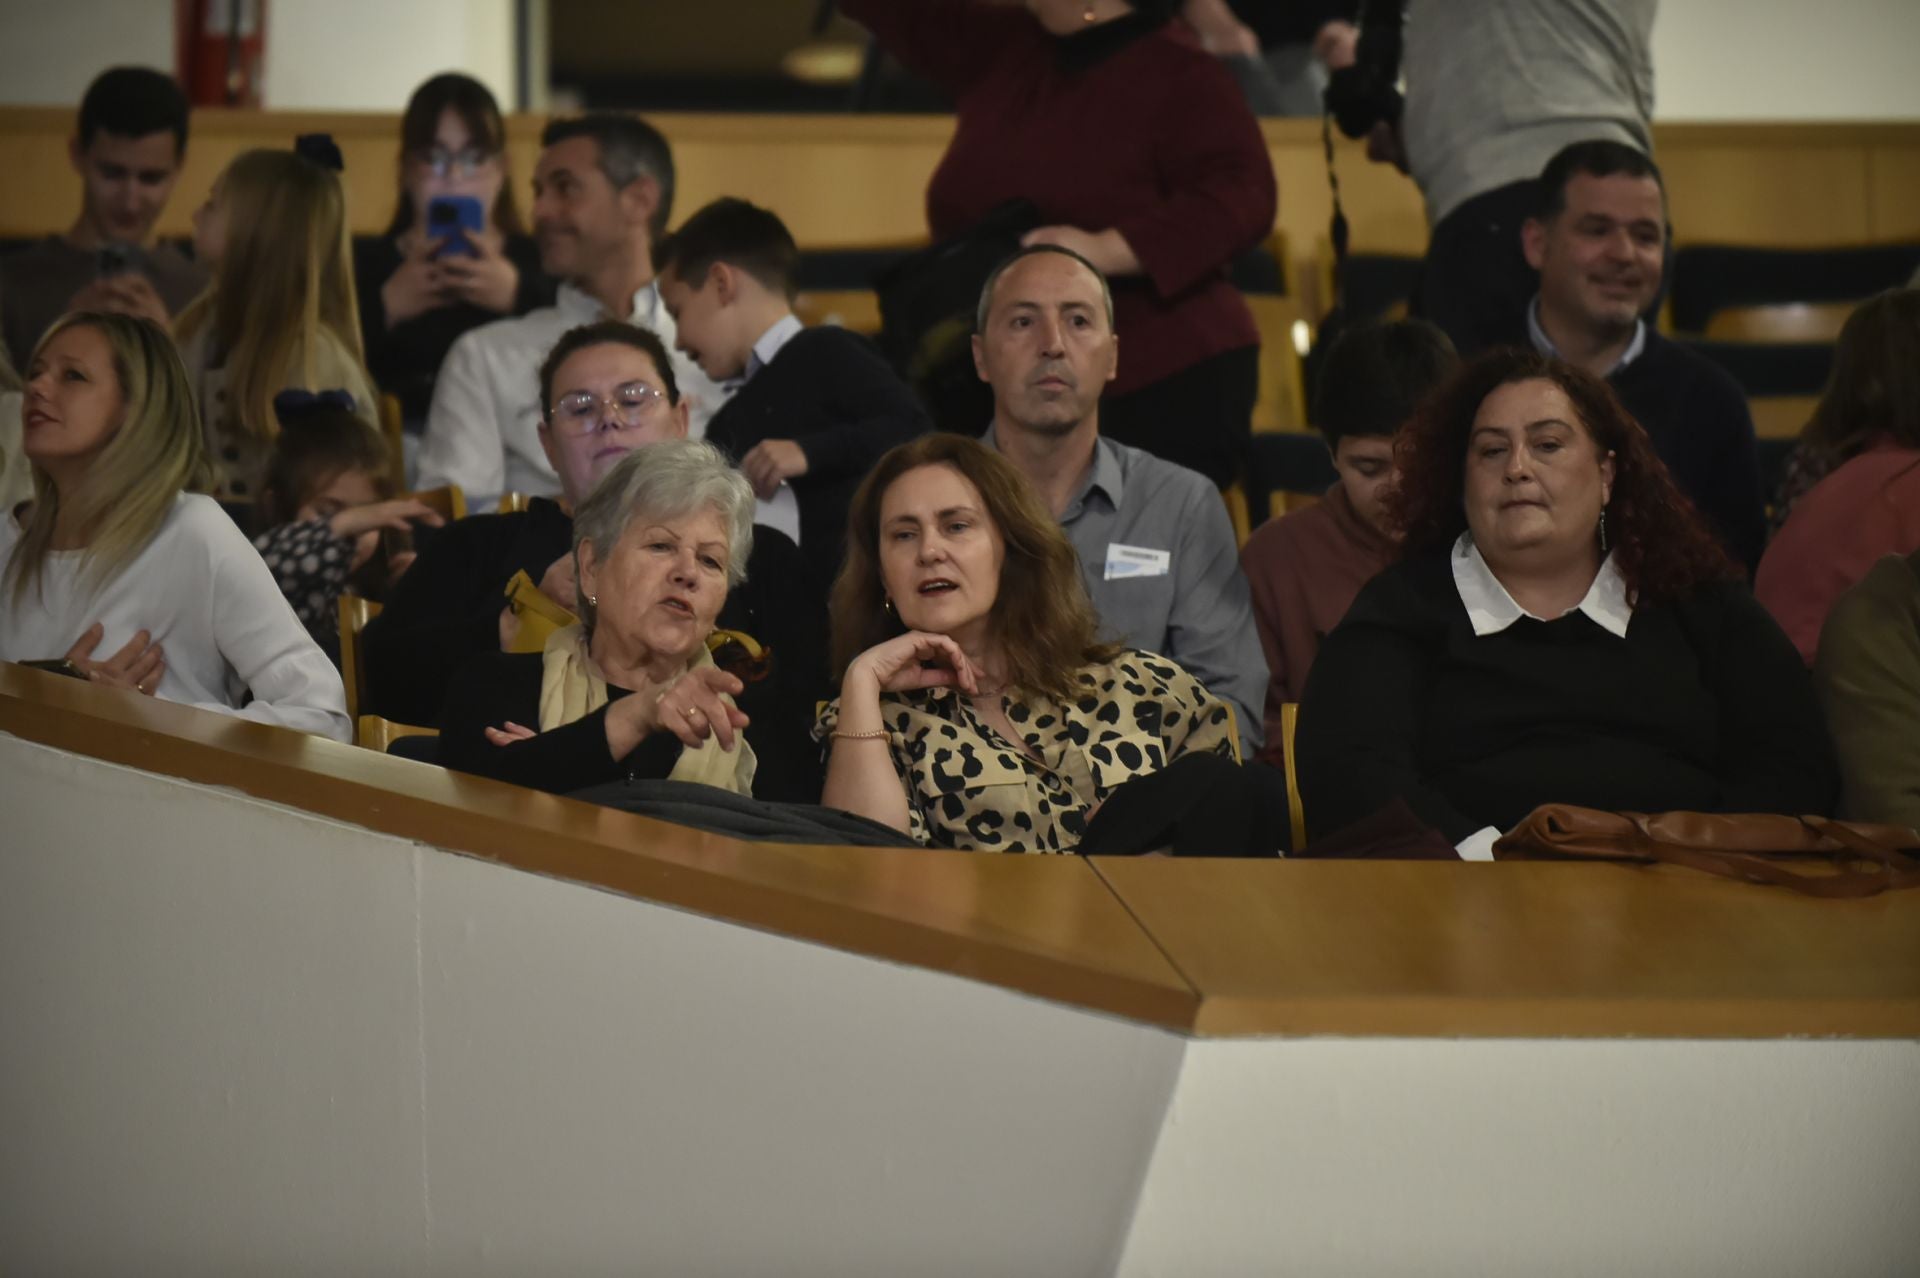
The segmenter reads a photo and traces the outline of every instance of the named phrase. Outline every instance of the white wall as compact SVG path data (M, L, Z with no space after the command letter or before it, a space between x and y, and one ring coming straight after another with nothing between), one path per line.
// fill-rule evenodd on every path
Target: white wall
M1920 119L1920 3L1915 0L1659 0L1653 43L1657 118L1664 120L1743 120Z
M514 0L270 0L264 80L265 106L276 109L399 111L414 87L435 72L459 69L485 82L506 109L512 109L514 89ZM0 0L0 103L75 106L91 79L106 66L131 63L174 70L173 0Z
M214 789L151 776L0 736L0 1268L19 1273L336 1273L989 1274L1094 1275L1111 1272L1185 1048L1177 1036L928 971L869 960L449 854Z
M77 106L87 86L99 72L113 65L144 65L172 71L175 57L173 5L170 0L0 0L0 104Z
M1882 1278L1920 1273L1912 1198L1920 1169L1920 1044L1911 1042L1727 1041L1325 1040L1201 1042L1190 1047L1118 1273L1124 1278L1219 1278L1259 1273L1376 1278L1478 1278L1482 1275L1685 1275L1689 1278Z
M399 111L417 84L438 72L457 69L486 83L506 111L514 108L514 0L270 0L267 52L264 79L266 106L276 109Z

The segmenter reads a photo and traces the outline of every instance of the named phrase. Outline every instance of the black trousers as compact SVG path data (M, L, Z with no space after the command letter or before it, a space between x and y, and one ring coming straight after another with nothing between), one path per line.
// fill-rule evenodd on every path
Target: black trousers
M1539 286L1537 273L1527 264L1521 244L1521 226L1536 211L1536 184L1526 179L1477 195L1454 209L1434 229L1409 310L1445 330L1464 359L1497 345L1527 343L1526 309Z
M1124 395L1110 396L1101 401L1099 423L1101 434L1120 443L1145 450L1161 458L1200 472L1221 488L1237 480L1244 466L1251 432L1251 415L1258 397L1259 346L1219 354Z

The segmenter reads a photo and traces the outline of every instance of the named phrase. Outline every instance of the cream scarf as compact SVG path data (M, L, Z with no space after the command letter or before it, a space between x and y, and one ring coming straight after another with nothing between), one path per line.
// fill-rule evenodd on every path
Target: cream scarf
M555 631L546 641L539 707L539 731L544 732L579 720L609 702L606 683L589 662L583 628L576 624ZM722 750L712 735L697 748L684 747L667 779L699 783L749 796L758 761L744 736L737 736L733 751ZM715 664L703 643L686 667L690 670Z

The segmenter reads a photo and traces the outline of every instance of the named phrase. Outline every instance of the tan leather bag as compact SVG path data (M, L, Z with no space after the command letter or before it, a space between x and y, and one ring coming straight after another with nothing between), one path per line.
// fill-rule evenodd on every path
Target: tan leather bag
M1888 889L1920 887L1920 831L1897 826L1842 822L1814 816L1798 817L1774 814L1614 813L1567 805L1543 805L1493 845L1494 859L1586 859L1678 865L1725 877L1778 886L1816 897L1847 898L1870 896ZM1822 863L1819 868L1792 868L1795 861Z

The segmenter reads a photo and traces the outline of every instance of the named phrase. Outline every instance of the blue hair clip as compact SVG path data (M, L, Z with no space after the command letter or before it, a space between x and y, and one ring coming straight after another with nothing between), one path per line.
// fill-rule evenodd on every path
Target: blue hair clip
M340 389L330 389L317 392L295 388L281 391L275 395L273 402L274 412L283 425L330 410L354 413L356 405L351 393Z
M344 172L344 158L331 135L326 133L314 133L296 136L293 148L295 153L335 173Z

